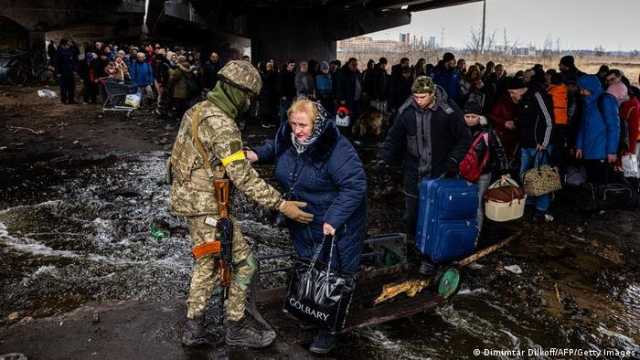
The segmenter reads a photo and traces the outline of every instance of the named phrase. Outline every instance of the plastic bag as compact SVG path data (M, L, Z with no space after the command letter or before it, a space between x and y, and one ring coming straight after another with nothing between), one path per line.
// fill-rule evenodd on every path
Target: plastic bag
M138 108L140 106L141 98L140 94L135 93L137 94L132 94L126 95L125 102L126 105L134 108Z
M621 159L624 176L628 178L639 178L640 174L638 166L638 157L634 154L626 154L628 155L623 155Z
M342 127L349 127L351 122L350 119L349 115L342 116L338 115L336 115L336 117L335 122L337 126Z
M283 310L301 320L318 324L334 334L338 332L344 327L356 284L355 276L341 273L339 269L333 271L330 267L336 249L335 239L331 237L331 247L329 261L326 265L319 263L318 258L325 245L326 236L321 244L316 250L313 258L310 262L303 259L298 259L290 276L290 280Z
M50 98L56 98L57 96L57 94L53 91L49 89L41 89L37 91L37 93L39 97Z

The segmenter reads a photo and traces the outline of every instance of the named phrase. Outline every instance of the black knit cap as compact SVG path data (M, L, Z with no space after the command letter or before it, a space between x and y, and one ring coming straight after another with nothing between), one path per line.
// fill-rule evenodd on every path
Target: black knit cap
M471 114L482 115L483 111L483 107L482 106L479 102L472 100L465 102L464 110L464 114Z
M527 86L522 79L514 77L511 77L507 82L507 89L509 90L526 88Z

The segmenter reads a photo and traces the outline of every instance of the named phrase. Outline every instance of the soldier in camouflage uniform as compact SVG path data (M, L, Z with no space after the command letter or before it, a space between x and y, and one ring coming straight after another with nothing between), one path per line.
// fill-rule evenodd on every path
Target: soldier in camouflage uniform
M187 303L187 320L183 334L183 344L189 346L207 343L206 332L203 321L206 308L215 286L219 283L219 270L215 259L216 253L208 253L204 255L196 250L219 238L216 232L216 223L219 216L213 184L214 180L227 176L236 187L259 205L278 210L291 219L303 223L311 222L313 216L299 209L307 204L284 200L279 192L263 181L245 158L240 132L234 119L249 108L249 99L259 94L262 85L259 73L248 61L231 61L219 71L220 80L212 91L208 93L207 100L198 103L185 113L170 157L170 173L172 178L171 195L171 207L173 213L187 218L196 256ZM255 259L235 221L232 249L233 273L225 310L226 316L226 332L225 339L228 344L253 347L262 347L270 345L276 337L275 332L255 328L246 319L245 312L246 292L256 268Z

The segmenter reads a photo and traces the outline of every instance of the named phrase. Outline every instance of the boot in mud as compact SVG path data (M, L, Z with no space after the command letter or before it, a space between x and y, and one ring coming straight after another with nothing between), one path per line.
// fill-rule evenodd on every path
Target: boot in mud
M274 330L260 329L254 324L250 323L247 316L244 316L241 320L237 321L228 320L226 326L226 333L225 340L227 345L248 347L253 348L261 348L266 347L272 344L276 338L276 334Z
M335 347L337 339L335 335L330 334L326 329L321 329L314 338L309 348L309 351L316 354L328 354Z
M204 316L193 319L187 319L183 329L182 339L182 343L184 346L191 347L203 345L210 343L207 331L204 322Z

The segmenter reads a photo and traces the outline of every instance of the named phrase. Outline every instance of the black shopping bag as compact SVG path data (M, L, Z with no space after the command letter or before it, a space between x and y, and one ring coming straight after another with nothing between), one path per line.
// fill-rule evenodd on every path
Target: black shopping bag
M330 265L333 261L334 251L339 263L339 257L334 237L331 238L330 256L328 264L321 263L318 259L324 247L327 237L325 237L320 245L316 250L311 261L300 259L296 260L290 278L287 294L285 298L283 310L288 313L303 321L314 323L327 329L334 334L340 332L344 326L349 310L356 284L356 275L342 274L339 269L331 271Z

